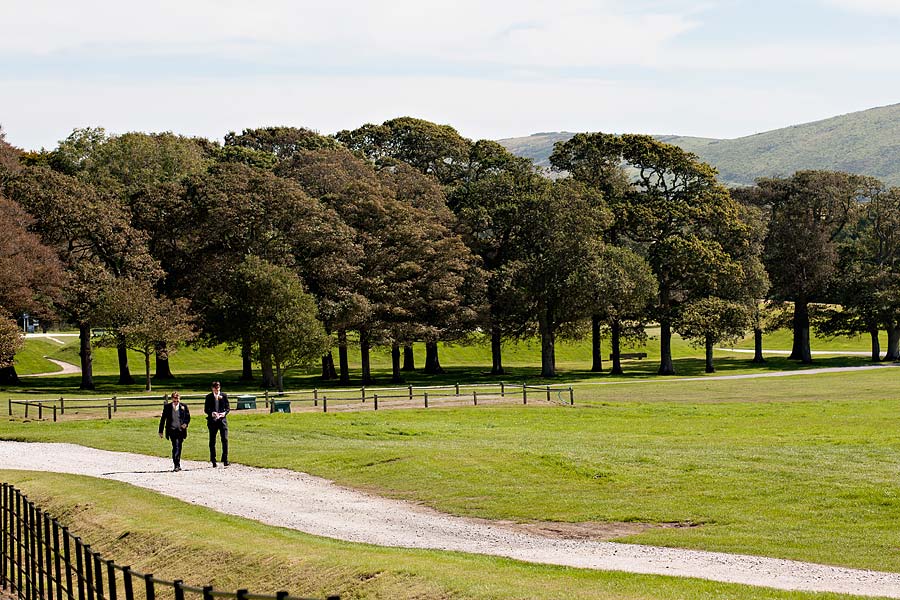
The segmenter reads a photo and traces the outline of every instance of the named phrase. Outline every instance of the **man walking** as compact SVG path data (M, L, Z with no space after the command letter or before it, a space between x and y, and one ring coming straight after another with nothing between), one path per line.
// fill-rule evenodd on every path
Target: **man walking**
M212 383L212 392L206 396L204 411L207 416L207 425L209 432L209 442L210 458L213 468L217 467L216 454L216 434L220 435L222 448L221 461L226 468L229 464L228 459L228 432L227 415L230 410L227 394L220 392L220 383L216 381Z
M171 402L164 405L159 425L159 437L162 438L165 431L165 436L172 443L172 456L175 472L181 471L180 462L183 441L187 436L187 430L190 419L190 413L188 407L180 402L180 393L176 391L171 394Z

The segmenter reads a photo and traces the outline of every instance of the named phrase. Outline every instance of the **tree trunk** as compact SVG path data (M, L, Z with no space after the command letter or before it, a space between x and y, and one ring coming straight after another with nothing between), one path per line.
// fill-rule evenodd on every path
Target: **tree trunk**
M241 349L242 365L242 373L239 381L253 381L252 364L252 343L246 339L242 341Z
M763 331L759 328L754 328L754 357L751 363L766 363L765 359L763 355Z
M502 340L500 328L496 325L491 325L491 346L492 362L491 375L502 375L506 373L502 365Z
M95 389L92 370L92 362L91 329L89 324L84 323L79 326L80 352L81 370L82 368L80 389L91 390Z
M11 366L0 368L0 384L4 385L9 384L20 384L20 380L16 372L15 367L11 365Z
M591 371L596 372L603 372L601 348L601 328L602 322L599 315L592 315L591 319L592 323L592 364Z
M612 361L612 367L611 374L615 375L619 375L623 374L620 355L621 339L621 324L618 320L614 320L611 324L611 339Z
M410 344L403 346L403 360L402 371L406 372L410 372L415 370L414 361L414 357L413 346Z
M284 392L284 387L283 383L284 371L280 363L276 361L275 366L276 380L277 390L280 394Z
M556 377L555 366L555 336L550 324L550 319L543 313L539 319L539 329L541 340L541 377L549 378Z
M171 380L175 378L170 368L169 359L166 350L166 346L163 342L157 349L156 356L156 371L154 378L158 380Z
M802 297L795 300L794 309L793 332L794 336L792 352L788 359L800 360L804 364L811 364L812 360L810 342L810 325L808 309L808 301Z
M715 371L713 360L713 348L714 344L711 336L707 334L705 341L705 356L706 360L705 373L714 373Z
M269 389L278 387L274 372L271 353L260 350L260 362L262 378L262 385L264 389Z
M145 373L145 391L151 391L151 373L150 352L148 351L144 353Z
M338 378L334 363L332 351L330 350L322 356L322 380L334 380Z
M350 383L347 337L345 328L338 330L338 341L339 363L340 372L339 379L340 383L345 384Z
M671 338L672 338L670 322L667 317L660 319L660 347L661 355L660 364L658 372L659 375L676 375L671 350Z
M392 383L402 383L403 379L400 374L401 349L398 343L394 343L391 350L392 366Z
M429 341L425 343L426 349L426 355L424 373L429 374L442 374L445 372L441 366L439 361L438 344L436 341Z
M888 340L888 345L884 361L896 361L900 360L900 328L895 325L887 328Z
M870 330L871 344L871 358L872 362L880 362L880 348L879 331L877 327Z
M366 329L360 329L359 333L361 357L362 381L363 385L370 385L373 381L371 374L370 359L370 347L369 334Z
M127 385L134 384L135 381L130 371L128 359L127 349L124 342L120 341L117 344L117 351L119 371L119 376L118 385Z

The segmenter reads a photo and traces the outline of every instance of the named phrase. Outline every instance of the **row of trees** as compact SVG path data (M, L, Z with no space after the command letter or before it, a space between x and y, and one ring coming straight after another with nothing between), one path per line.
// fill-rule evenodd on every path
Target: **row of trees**
M716 342L784 324L761 301L794 302L795 358L808 362L810 318L832 334L889 332L889 358L896 358L900 332L897 322L894 230L900 215L900 194L871 179L841 173L809 172L760 181L756 187L729 191L716 182L715 171L688 152L643 135L580 134L554 148L551 178L492 141L463 139L453 128L408 117L325 136L299 128L266 128L228 134L223 144L165 133L109 136L101 129L77 130L53 150L24 154L0 140L0 211L10 226L0 233L0 379L15 381L12 359L21 342L11 317L24 311L77 324L81 335L82 388L92 388L92 329L104 327L102 342L119 348L121 383L131 381L126 349L141 351L149 390L151 355L156 354L156 377L169 378L168 354L184 342L230 345L242 351L244 378L252 378L252 362L261 365L264 386L282 388L285 370L321 359L323 377L349 382L348 333L361 345L363 381L370 382L369 351L374 345L391 347L394 380L413 367L411 344L426 344L426 372L440 372L439 341L465 341L479 331L491 336L492 374L503 374L502 342L537 334L541 337L542 376L555 376L555 339L591 331L595 370L602 370L600 338L609 333L615 372L621 372L620 345L643 338L646 322L660 323L661 374L675 373L670 347L673 331L706 348L709 371Z

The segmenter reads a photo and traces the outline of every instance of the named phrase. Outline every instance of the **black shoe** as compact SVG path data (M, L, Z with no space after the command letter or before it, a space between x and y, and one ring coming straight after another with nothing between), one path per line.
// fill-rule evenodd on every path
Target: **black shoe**
M217 462L213 460L212 462L211 460L212 468L216 468L217 466Z
M182 470L180 466L178 466L173 469L174 472L180 472Z
M223 461L223 467L225 467L229 466L229 462L227 461Z

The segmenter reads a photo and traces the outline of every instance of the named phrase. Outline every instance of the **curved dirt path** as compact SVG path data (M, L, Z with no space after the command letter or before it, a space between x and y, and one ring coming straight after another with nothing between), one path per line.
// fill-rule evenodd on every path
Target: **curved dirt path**
M900 574L843 568L762 557L605 542L561 539L513 531L500 525L452 516L406 502L386 499L341 487L325 479L283 469L265 469L234 465L213 470L207 463L183 461L184 471L173 474L169 458L105 451L69 444L31 443L0 441L0 468L70 473L123 481L214 510L326 537L385 546L446 550L502 556L524 561L586 568L691 577L782 589L843 593L900 598ZM291 513L277 507L293 506ZM160 442L161 454L169 449Z

